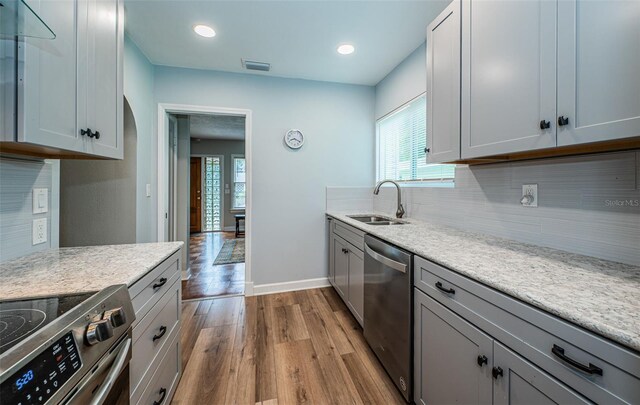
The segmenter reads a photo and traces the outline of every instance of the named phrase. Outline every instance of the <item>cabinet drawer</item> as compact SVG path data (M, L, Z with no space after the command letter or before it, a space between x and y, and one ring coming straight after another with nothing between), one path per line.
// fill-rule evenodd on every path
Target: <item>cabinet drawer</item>
M472 323L591 400L601 403L640 403L640 356L634 352L565 321L447 269L416 256L414 260L414 283L416 287ZM588 373L571 366L557 354L552 353L554 345L564 350L564 355L587 366L592 364L602 369L602 375Z
M358 249L362 251L364 250L364 237L365 233L351 226L339 221L335 220L333 223L333 232L341 237L353 245Z
M155 402L165 404L170 404L174 393L178 383L181 371L180 369L181 365L180 356L179 333L175 333L169 347L155 371L144 391L136 402L132 396L131 404L150 405Z
M129 291L136 316L136 320L133 325L135 327L146 314L158 301L175 281L180 278L179 263L178 256L180 252L177 252L158 266L137 282L130 287Z
M131 388L132 392L136 391L145 374L150 370L153 372L151 366L155 357L160 353L175 329L179 329L180 301L180 291L181 285L179 280L173 283L171 288L149 312L148 314L133 330L132 336L133 340L133 349L130 367L131 382L132 382Z

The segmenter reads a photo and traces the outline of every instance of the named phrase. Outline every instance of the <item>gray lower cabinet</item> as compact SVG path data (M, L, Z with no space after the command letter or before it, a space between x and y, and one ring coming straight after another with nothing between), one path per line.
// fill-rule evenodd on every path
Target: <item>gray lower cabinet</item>
M590 402L557 380L547 374L523 358L496 341L494 347L494 356L493 360L496 368L496 378L494 384L494 404L503 405L535 404L539 405L556 404L589 404Z
M414 359L414 371L415 377L414 400L419 404L446 404L450 403L471 404L586 404L591 403L583 397L466 321L417 289L415 294Z
M414 399L417 404L445 404L449 403L470 404L490 404L492 400L492 379L491 375L493 344L493 339L423 293L416 289L414 303ZM487 360L478 362L478 359Z
M326 218L329 226L328 240L329 246L329 254L328 277L330 282L360 324L363 325L364 305L364 253L362 249L364 234L360 231L332 218Z
M181 253L179 250L131 286L129 290L136 316L132 332L132 356L130 364L130 404L148 405L154 403L170 403L181 375L180 344L181 310L181 282L180 263Z

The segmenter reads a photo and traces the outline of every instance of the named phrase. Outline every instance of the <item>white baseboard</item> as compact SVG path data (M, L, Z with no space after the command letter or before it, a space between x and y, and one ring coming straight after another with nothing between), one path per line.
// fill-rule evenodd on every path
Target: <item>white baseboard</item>
M254 295L254 286L253 282L245 282L245 286L244 295L246 296L250 296Z
M252 295L260 295L284 292L301 290L331 286L327 277L323 278L310 279L287 282L267 284L257 285L252 285ZM247 289L244 293L247 295Z

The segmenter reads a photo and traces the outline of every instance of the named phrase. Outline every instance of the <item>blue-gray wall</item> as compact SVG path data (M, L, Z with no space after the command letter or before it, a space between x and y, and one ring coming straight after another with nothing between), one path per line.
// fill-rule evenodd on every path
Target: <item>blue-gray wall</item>
M324 229L325 185L371 185L374 181L374 87L330 83L155 66L155 102L251 109L253 113L252 162L253 166L252 276L255 285L326 277L326 258L324 254ZM283 135L291 128L301 129L305 136L305 144L300 151L289 151L283 144Z
M157 168L155 158L157 154L156 136L154 132L154 122L156 114L153 97L154 85L154 67L129 37L125 35L124 62L124 94L131 108L135 121L137 144L136 215L136 242L151 242L157 240L157 226L156 222L157 214L157 183ZM146 184L151 184L151 197L146 196Z

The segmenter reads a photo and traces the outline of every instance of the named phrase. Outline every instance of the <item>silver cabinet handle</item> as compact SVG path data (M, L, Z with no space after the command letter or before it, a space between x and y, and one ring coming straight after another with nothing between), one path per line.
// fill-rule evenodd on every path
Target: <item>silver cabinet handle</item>
M376 252L365 243L364 247L367 254L375 260L393 269L403 273L407 273L406 272L407 265L393 260L386 257Z

